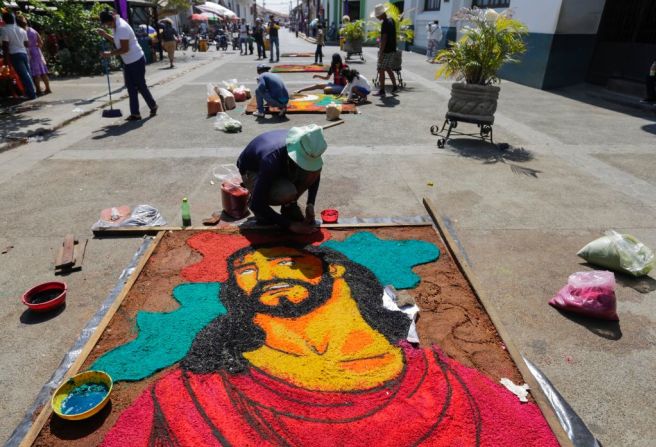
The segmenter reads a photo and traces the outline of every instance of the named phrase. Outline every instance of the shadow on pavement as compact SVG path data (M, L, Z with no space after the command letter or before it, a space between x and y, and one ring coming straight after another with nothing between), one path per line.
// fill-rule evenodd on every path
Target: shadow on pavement
M379 103L375 104L377 107L381 107L392 108L400 104L400 101L394 96L388 96L390 95L380 98L382 104Z
M641 129L646 132L656 135L656 124L650 124L646 125L643 125Z
M75 421L65 420L54 415L50 420L50 432L56 437L63 440L74 440L83 438L94 432L102 426L106 419L111 414L112 406L111 399L104 408L95 415L83 421Z
M576 323L584 327L594 334L606 339L616 341L621 339L623 334L622 333L619 321L614 321L597 319L574 314L559 309L555 309L564 317L575 323Z
M502 163L508 165L513 173L519 175L524 175L537 178L541 171L516 164L517 163L523 163L532 161L535 158L532 152L522 147L514 147L504 143L498 144L493 144L473 138L454 138L449 140L447 147L450 151L467 158L483 161L483 164L491 164Z
M97 140L112 137L120 136L137 129L143 126L145 122L149 121L152 117L146 117L138 121L124 121L119 124L110 125L103 127L103 128L93 132L95 134L91 139Z
M20 319L21 323L30 325L42 323L50 320L58 316L64 311L66 307L66 303L57 308L49 312L42 312L44 313L34 312L28 308L21 314Z

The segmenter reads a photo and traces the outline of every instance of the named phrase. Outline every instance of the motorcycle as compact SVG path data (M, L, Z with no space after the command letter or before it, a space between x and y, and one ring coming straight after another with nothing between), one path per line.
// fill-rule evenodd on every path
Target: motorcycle
M226 35L225 32L219 31L217 35L215 36L216 48L218 52L220 50L227 51L228 47L228 40Z
M189 40L189 36L184 33L181 33L180 38L178 41L177 45L177 49L180 50L186 51L190 45Z

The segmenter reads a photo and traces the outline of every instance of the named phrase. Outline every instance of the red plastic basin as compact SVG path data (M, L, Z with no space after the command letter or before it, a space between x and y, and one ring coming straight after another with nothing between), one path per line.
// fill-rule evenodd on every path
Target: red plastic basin
M40 284L26 291L22 296L22 302L33 311L38 312L46 312L57 308L64 304L67 291L67 287L66 283L53 281ZM52 295L52 297L46 300L35 303L34 300L48 293Z

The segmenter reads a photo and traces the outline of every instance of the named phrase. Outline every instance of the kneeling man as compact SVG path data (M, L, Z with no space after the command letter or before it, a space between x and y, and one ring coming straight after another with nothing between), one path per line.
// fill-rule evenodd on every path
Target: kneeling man
M276 107L280 109L279 116L284 118L289 100L289 93L282 79L277 75L269 72L271 67L264 64L257 65L258 81L258 85L255 92L257 104L257 111L253 115L259 118L265 116L265 112L264 103L271 107Z
M237 165L242 176L244 186L248 189L251 194L249 205L259 222L266 224L276 224L297 234L308 234L316 231L314 205L319 187L321 171L323 162L321 157L327 148L321 126L313 125L292 128L288 130L276 130L263 133L250 142L238 158ZM301 211L297 201L305 191L308 191L305 213ZM281 205L280 215L270 207Z

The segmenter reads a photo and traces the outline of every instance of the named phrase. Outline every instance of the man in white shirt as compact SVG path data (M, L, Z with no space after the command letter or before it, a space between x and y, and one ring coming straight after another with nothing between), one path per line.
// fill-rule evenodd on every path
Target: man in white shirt
M28 43L28 39L26 31L16 25L14 16L9 11L2 13L2 19L5 24L0 30L2 37L2 45L5 65L12 66L20 78L24 88L27 99L36 99L36 90L30 73L28 56L27 51Z
M239 29L240 55L248 55L248 44L249 32L250 30L245 18L241 18L241 23Z
M158 107L147 86L145 79L145 68L146 64L144 54L137 40L135 33L125 20L109 11L105 10L100 13L100 20L102 25L113 29L113 35L101 29L97 30L100 36L113 43L115 50L102 52L101 57L108 58L114 56L120 56L123 62L125 84L129 94L130 114L125 120L132 121L140 120L138 93L142 95L150 110L151 117L156 115Z
M442 31L437 20L436 20L431 23L427 25L427 61L433 62L434 58L440 43L442 39Z

